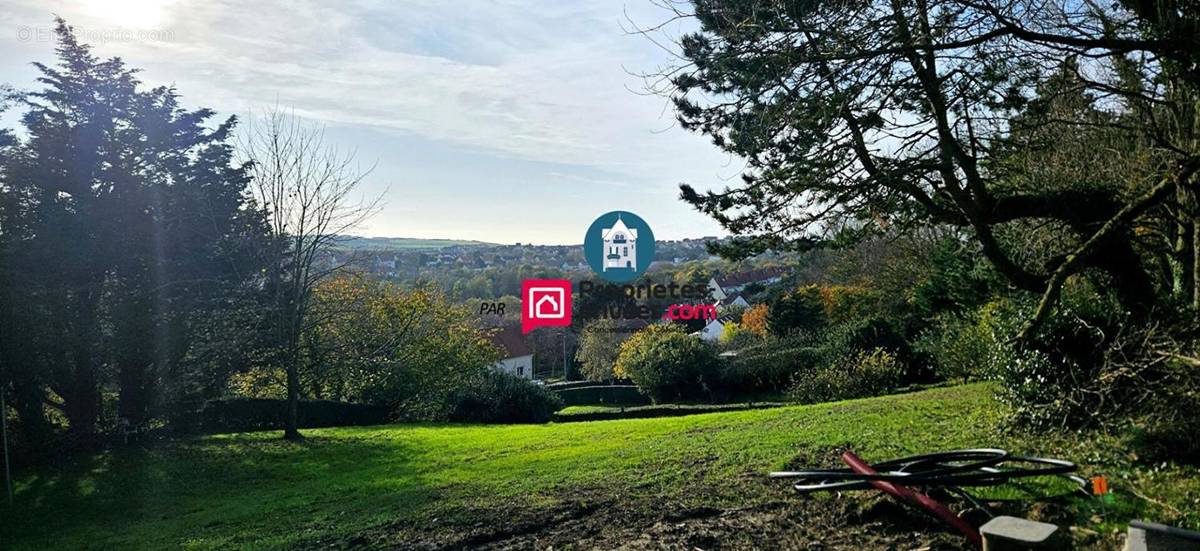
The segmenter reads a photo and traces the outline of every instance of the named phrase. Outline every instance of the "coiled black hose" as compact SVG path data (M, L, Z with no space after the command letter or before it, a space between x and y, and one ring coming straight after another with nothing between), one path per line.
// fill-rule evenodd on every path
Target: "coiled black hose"
M870 489L877 486L871 481L881 481L904 487L925 488L941 488L966 500L989 517L995 516L983 501L973 496L962 488L995 486L1012 482L1022 478L1053 476L1063 476L1079 484L1080 490L1085 492L1090 482L1072 474L1078 468L1074 463L1060 459L1015 455L1005 450L992 448L978 448L921 454L870 464L875 474L862 473L850 468L771 472L769 477L796 480L793 487L800 493Z

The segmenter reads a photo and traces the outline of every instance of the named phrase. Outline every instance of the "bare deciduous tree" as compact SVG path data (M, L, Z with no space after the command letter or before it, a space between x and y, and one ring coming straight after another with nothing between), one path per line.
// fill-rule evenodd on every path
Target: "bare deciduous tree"
M286 372L287 402L284 439L301 439L297 424L300 387L299 375L304 359L301 354L302 336L313 325L309 315L313 289L324 278L344 268L345 262L338 263L332 249L337 239L361 224L379 210L381 197L368 199L355 191L374 167L360 168L353 152L343 152L325 141L323 128L305 123L289 111L274 107L252 121L240 142L241 155L249 165L252 192L266 215L267 230L272 239L264 282L273 295L273 314L280 360Z

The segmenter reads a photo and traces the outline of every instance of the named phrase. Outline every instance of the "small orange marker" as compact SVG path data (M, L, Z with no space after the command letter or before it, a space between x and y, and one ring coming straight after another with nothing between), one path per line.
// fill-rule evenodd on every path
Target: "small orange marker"
M1102 476L1096 476L1091 479L1093 494L1099 496L1105 495L1109 493L1108 483L1106 478Z

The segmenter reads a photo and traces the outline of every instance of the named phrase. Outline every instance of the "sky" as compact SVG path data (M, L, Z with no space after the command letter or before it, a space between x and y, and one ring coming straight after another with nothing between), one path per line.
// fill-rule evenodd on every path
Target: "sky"
M63 16L100 57L121 56L147 85L174 85L188 108L206 107L244 119L278 104L326 129L326 139L374 169L361 188L365 196L383 196L383 210L354 233L372 236L469 239L501 243L578 244L594 218L613 209L635 212L645 219L660 240L725 234L717 224L678 199L678 184L688 183L700 189L720 188L738 176L745 163L717 150L707 138L681 129L666 98L646 93L642 74L678 61L648 37L627 32L634 25L646 27L666 21L671 14L647 0L533 0L444 2L439 0L309 2L304 0L208 1L97 0L93 1L0 0L0 81L22 89L36 89L34 61L53 62L53 14ZM657 43L690 30L691 21L667 24ZM13 113L2 120L12 128Z

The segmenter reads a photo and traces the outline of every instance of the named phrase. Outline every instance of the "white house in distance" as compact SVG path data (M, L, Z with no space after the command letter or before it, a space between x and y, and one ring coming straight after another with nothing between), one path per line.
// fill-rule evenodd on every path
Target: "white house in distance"
M747 286L754 283L766 285L778 282L786 271L779 267L769 267L715 277L710 279L709 286L712 297L718 300L722 300L736 295Z
M691 335L699 338L705 341L714 342L718 340L723 332L725 325L733 321L732 316L722 316L708 322L701 330L692 333Z
M493 366L498 370L528 379L533 379L533 353L524 340L517 326L506 326L491 336L493 344L501 351L501 359Z
M613 227L603 230L602 235L605 251L603 266L604 271L610 268L626 268L636 270L637 266L636 251L637 230L628 228L618 214L618 219Z

